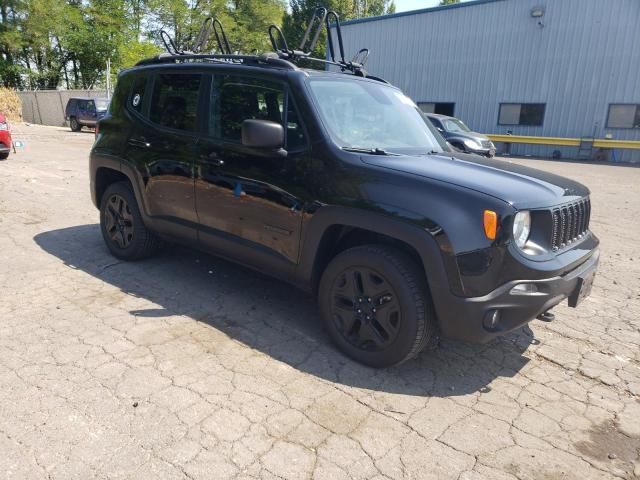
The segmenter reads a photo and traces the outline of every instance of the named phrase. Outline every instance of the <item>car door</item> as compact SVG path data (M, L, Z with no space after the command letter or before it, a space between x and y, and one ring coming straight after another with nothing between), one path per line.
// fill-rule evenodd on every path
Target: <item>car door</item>
M276 81L233 75L216 75L213 80L210 94L208 132L199 143L195 185L197 210L200 227L200 242L205 246L223 251L228 255L252 265L287 269L297 262L302 215L302 202L299 186L303 184L307 164L305 159L306 139L302 126L294 116L294 108L288 97L286 85ZM241 140L242 121L250 119L270 120L285 125L288 118L290 127L286 129L289 140L287 147L289 151L286 156L255 151L243 146Z
M87 123L87 101L85 100L79 100L78 103L77 119L79 124L82 125L86 125Z
M94 100L88 100L85 105L86 117L84 120L87 125L91 126L95 126L97 119L97 112Z
M161 71L151 76L149 80L142 75L134 81L128 105L134 119L125 150L125 157L136 170L141 180L146 210L156 230L179 239L196 241L197 218L195 208L194 183L194 165L199 125L198 115L200 91L203 75L199 73L178 72L170 73Z

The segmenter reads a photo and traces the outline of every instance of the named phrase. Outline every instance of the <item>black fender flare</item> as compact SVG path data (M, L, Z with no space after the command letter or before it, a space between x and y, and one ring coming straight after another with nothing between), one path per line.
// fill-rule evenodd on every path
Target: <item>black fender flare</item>
M95 206L99 209L99 203L96 190L95 181L97 177L98 171L102 168L110 169L122 173L129 181L142 215L146 221L149 217L148 213L149 209L145 197L142 193L144 190L143 180L134 168L124 162L118 157L108 154L93 152L91 177L92 185L92 195Z
M296 276L314 289L314 281L321 273L316 271L316 258L325 235L331 227L340 226L358 228L390 237L411 247L420 257L435 304L435 299L441 295L462 295L462 286L456 260L450 244L443 230L435 224L425 228L400 217L393 217L386 214L345 207L322 207L306 222L303 228L299 262Z

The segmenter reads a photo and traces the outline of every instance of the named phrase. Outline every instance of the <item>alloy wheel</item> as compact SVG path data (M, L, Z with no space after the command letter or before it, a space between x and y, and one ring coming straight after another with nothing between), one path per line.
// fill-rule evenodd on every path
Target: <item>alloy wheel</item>
M122 249L126 249L132 240L134 232L133 223L133 217L128 203L123 197L117 194L113 194L109 198L106 205L105 214L105 229L110 239L116 243Z
M395 291L386 278L377 272L367 267L354 267L346 270L339 275L334 282L331 294L332 302L332 316L338 331L347 342L361 350L370 351L381 351L390 345L396 338L400 329L401 319L400 303Z

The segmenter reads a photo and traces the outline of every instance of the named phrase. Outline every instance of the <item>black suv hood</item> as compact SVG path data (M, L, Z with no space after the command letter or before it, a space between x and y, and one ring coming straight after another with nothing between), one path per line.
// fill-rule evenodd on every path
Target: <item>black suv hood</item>
M564 203L589 195L589 190L583 185L570 179L513 163L508 161L487 159L473 155L444 153L424 156L366 156L361 158L365 163L452 184L487 194L520 208L542 208Z

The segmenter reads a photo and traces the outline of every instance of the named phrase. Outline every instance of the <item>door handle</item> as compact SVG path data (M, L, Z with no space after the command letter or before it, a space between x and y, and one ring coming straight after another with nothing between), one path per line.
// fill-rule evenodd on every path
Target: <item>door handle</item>
M217 158L217 153L213 152L209 154L204 154L200 155L199 159L211 165L216 166L220 166L224 165L224 160Z
M128 140L128 144L135 147L144 148L149 148L151 147L151 143L147 142L144 138L140 139L131 138Z

